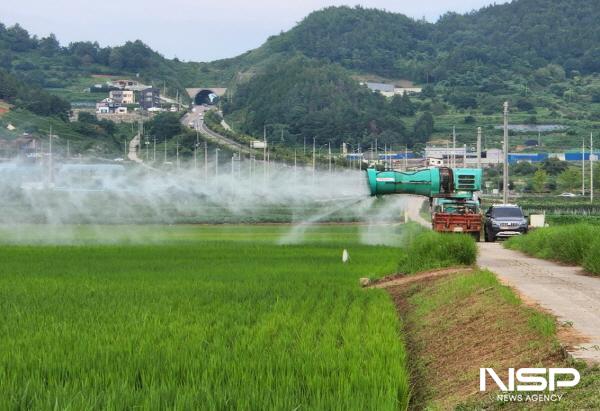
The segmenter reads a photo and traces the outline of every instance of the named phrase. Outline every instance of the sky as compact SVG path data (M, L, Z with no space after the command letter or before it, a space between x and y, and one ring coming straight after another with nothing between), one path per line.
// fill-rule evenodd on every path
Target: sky
M22 0L16 3L8 0L0 0L0 22L8 26L18 23L32 34L43 36L54 33L63 46L73 41L97 41L103 46L116 46L130 40L140 39L166 57L190 61L208 61L235 56L259 46L270 36L290 29L312 11L334 5L358 5L401 13L417 19L425 18L433 23L441 15L448 11L465 13L494 2L489 0L456 0L450 1L428 0L353 0L304 0L300 1L270 0L128 0L124 1L110 0ZM495 0L497 4L506 2L506 0Z

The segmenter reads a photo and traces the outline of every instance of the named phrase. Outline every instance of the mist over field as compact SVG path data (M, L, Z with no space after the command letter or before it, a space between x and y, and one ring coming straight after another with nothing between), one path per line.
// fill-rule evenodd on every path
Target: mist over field
M36 241L55 242L76 242L75 231L69 236L69 227L85 224L90 227L118 224L158 224L293 223L288 233L280 239L280 243L295 243L304 241L305 230L312 224L327 222L332 223L363 222L363 242L370 244L385 244L385 223L402 216L403 198L385 199L386 207L378 207L376 199L370 197L364 173L357 170L329 171L271 163L268 167L258 161L244 161L217 165L213 163L203 167L185 167L162 170L146 167L131 167L127 165L81 164L27 165L7 162L0 167L0 204L3 241L27 241L28 235L23 226L41 223L45 228L44 238ZM112 237L104 229L100 241L123 241L123 232ZM152 241L152 235L135 236L133 232L126 239L132 241Z

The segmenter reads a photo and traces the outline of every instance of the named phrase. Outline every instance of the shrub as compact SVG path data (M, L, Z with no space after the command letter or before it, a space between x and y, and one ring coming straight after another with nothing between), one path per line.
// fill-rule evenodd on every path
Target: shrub
M556 226L536 230L525 236L515 237L505 243L508 248L516 249L540 258L551 259L571 264L583 265L586 270L596 274L600 274L600 257L598 256L600 228L596 226L591 226L583 224Z
M583 265L584 269L591 273L596 274L600 274L600 238L596 238L591 244L585 253L583 261Z
M403 272L412 273L425 270L460 265L471 265L476 261L477 249L474 241L470 236L458 234L444 234L428 231L415 236L405 249L405 253L402 258L399 264L399 271Z

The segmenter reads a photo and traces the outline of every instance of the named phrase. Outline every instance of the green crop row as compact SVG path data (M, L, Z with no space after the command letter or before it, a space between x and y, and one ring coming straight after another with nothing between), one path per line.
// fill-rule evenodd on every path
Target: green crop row
M408 406L410 386L401 326L390 296L382 290L362 290L358 285L358 277L384 275L396 270L399 248L359 245L356 239L356 227L337 226L317 227L309 234L310 243L299 245L276 245L277 230L267 226L252 230L245 226L197 227L165 227L166 242L147 244L145 234L153 227L143 227L133 244L58 246L2 245L0 254L0 409L173 409L247 409L358 409L403 410ZM350 261L343 265L341 258L343 248L349 249ZM111 231L129 231L128 227L107 227Z
M559 225L576 224L583 223L593 225L600 225L600 215L546 215L546 222L550 225Z
M525 236L514 237L505 243L508 248L516 249L537 257L556 260L567 263L581 265L588 271L594 274L600 274L600 227L584 224L575 224L538 229Z
M360 290L358 277L381 277L397 270L407 272L474 262L475 245L471 237L428 232L414 223L393 227L404 248L360 245L362 226L312 226L303 235L305 244L277 245L291 226L0 226L3 242L0 252L0 409L355 409L406 410L410 395L409 374L401 324L390 296L382 290ZM342 264L341 257L344 247L350 252L350 261Z

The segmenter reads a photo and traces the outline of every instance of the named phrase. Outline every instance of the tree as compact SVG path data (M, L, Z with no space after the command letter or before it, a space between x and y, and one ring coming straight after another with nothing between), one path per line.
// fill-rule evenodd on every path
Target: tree
M557 178L557 185L560 190L567 191L572 191L576 190L581 187L582 183L582 178L581 171L576 168L570 168L560 174Z
M530 175L536 172L537 168L537 167L529 162L523 161L519 162L513 166L511 166L511 169L512 173L519 175Z
M568 167L568 163L555 158L551 158L546 160L542 164L542 168L550 175L557 175L565 171Z
M418 118L414 126L414 130L415 142L425 143L430 136L433 132L434 128L434 118L430 112L425 112Z
M516 107L521 111L530 111L534 109L535 108L532 102L528 100L524 99L519 99L516 104Z
M39 48L42 55L46 57L50 57L56 55L60 50L60 45L55 35L52 33L47 37L45 37L39 40Z
M24 52L32 49L36 47L36 42L35 38L31 38L28 32L18 24L13 25L15 26L9 27L6 31L6 35L8 39L9 43L10 49L17 52Z
M415 109L413 104L410 98L406 92L401 95L394 95L390 103L394 113L400 116L413 116L415 113Z
M534 174L533 178L532 179L532 187L534 192L539 193L544 191L548 178L547 172L546 171L542 169L538 169Z
M151 120L149 122L147 127L151 135L161 138L171 138L176 135L182 133L182 126L179 120L179 116L175 113L165 112L157 115Z

